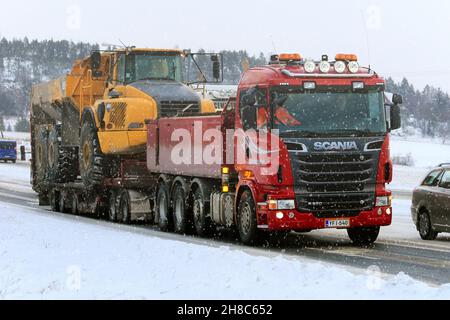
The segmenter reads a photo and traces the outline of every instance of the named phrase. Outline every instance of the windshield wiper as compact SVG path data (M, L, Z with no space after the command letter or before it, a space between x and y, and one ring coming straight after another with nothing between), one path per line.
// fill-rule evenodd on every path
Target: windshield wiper
M341 130L337 130L327 131L323 133L326 134L341 134L360 135L379 135L383 133L378 132L374 132L370 130L366 129L362 130L354 129L343 129Z
M145 77L147 78L143 78L136 80L136 82L139 81L147 81L145 80L152 81L175 81L174 79L167 77L168 78L162 77Z
M295 136L310 137L316 137L321 134L320 133L312 131L298 130L290 130L286 131L280 131L280 136L291 136L297 137Z

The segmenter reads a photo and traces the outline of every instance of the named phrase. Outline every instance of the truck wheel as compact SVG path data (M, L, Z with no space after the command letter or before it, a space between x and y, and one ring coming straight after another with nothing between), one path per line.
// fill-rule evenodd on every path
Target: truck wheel
M120 215L122 220L121 221L126 224L130 224L131 222L131 210L130 203L131 203L129 194L127 190L125 190L122 194L120 198L120 203L119 207Z
M109 211L108 218L109 216L109 221L113 222L117 222L118 220L118 207L119 207L117 194L115 191L111 191L109 197Z
M55 212L60 212L60 196L59 191L55 190L52 190L50 193L50 202L51 210Z
M167 186L164 182L159 186L158 190L156 207L157 219L158 224L161 231L167 232L171 230L171 218L170 205L169 194Z
M40 193L39 192L38 197L39 206L46 206L50 205L49 196L46 194Z
M80 155L79 164L81 177L85 185L89 188L97 186L101 184L103 180L103 156L101 152L97 134L92 121L87 120L82 124L80 149L79 151Z
M352 228L347 230L349 236L352 242L356 245L370 245L376 242L380 232L380 227L370 227L366 228Z
M42 127L37 130L34 142L34 157L33 162L34 160L35 168L36 172L34 174L36 178L35 182L37 186L46 183L47 177L47 145L48 133L46 127Z
M69 202L66 194L62 193L60 193L59 200L59 208L61 213L65 213L66 214L70 212L71 212L71 208L69 208L68 204Z
M78 195L75 193L73 193L71 199L72 199L71 212L74 215L78 215L79 213L79 204Z
M426 211L422 211L419 215L418 227L421 238L426 241L433 241L437 239L438 234L439 233L433 230L431 220L428 212Z
M245 191L242 195L240 201L238 210L237 225L240 239L243 244L248 245L256 245L259 238L259 232L257 228L256 211L255 203L252 196L251 192Z
M60 143L61 145L60 138L60 127L53 126L50 130L48 136L47 156L48 170L48 177L50 181L54 183L58 182L59 168L59 157Z
M193 207L193 217L195 230L198 236L204 237L205 236L209 236L212 232L212 224L209 217L207 217L208 208L206 202L205 202L203 193L200 188L197 188L194 193L193 198L194 196Z
M179 234L187 234L189 226L189 221L187 212L186 197L184 189L181 185L177 184L174 189L173 196L173 213L174 231Z

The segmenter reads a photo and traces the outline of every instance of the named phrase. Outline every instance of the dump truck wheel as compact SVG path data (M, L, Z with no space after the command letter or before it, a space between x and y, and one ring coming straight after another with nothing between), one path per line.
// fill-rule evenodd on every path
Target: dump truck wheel
M59 191L55 190L52 190L50 193L50 202L51 210L55 212L60 212L60 196Z
M44 183L47 177L47 145L48 133L46 128L42 127L37 130L35 138L35 145L34 156L36 175L36 182L38 185Z
M104 158L101 152L97 134L93 122L88 120L83 123L81 131L81 141L79 153L79 159L80 175L86 187L94 187L100 185L103 180L103 170Z
M75 181L78 174L76 148L70 147L63 147L61 144L61 126L58 125L52 128L49 133L48 142L48 158L49 176L49 180L54 183L66 183Z

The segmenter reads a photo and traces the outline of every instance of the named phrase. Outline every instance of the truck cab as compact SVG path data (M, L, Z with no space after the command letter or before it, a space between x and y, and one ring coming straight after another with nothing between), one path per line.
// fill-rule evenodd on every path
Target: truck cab
M236 159L234 169L239 177L236 187L237 225L253 226L241 229L241 237L248 240L255 237L259 230L282 231L308 231L327 228L338 228L347 229L350 237L354 242L372 243L376 240L381 226L389 226L392 221L391 193L386 186L391 182L393 166L390 157L389 131L400 128L399 104L403 101L400 96L394 95L393 103L387 103L384 95L385 81L369 68L360 67L356 55L338 54L333 62L326 55L319 61L304 59L299 54L285 54L272 57L271 65L250 69L243 75L239 86L235 122L235 129L256 133L257 138L244 145L236 143L236 155L242 147L248 158L253 153L260 155L266 151L251 146L261 144L261 139L276 141L278 163L275 171L268 174L262 170L263 164L243 162ZM252 197L243 214L241 210L243 194L247 198ZM248 211L254 211L255 225L249 216Z

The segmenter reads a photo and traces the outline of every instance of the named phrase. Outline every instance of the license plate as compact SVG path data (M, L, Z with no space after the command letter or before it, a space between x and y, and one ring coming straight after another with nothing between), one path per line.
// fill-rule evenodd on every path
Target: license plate
M350 220L348 219L335 219L331 220L326 220L325 227L328 228L349 228L350 226Z

